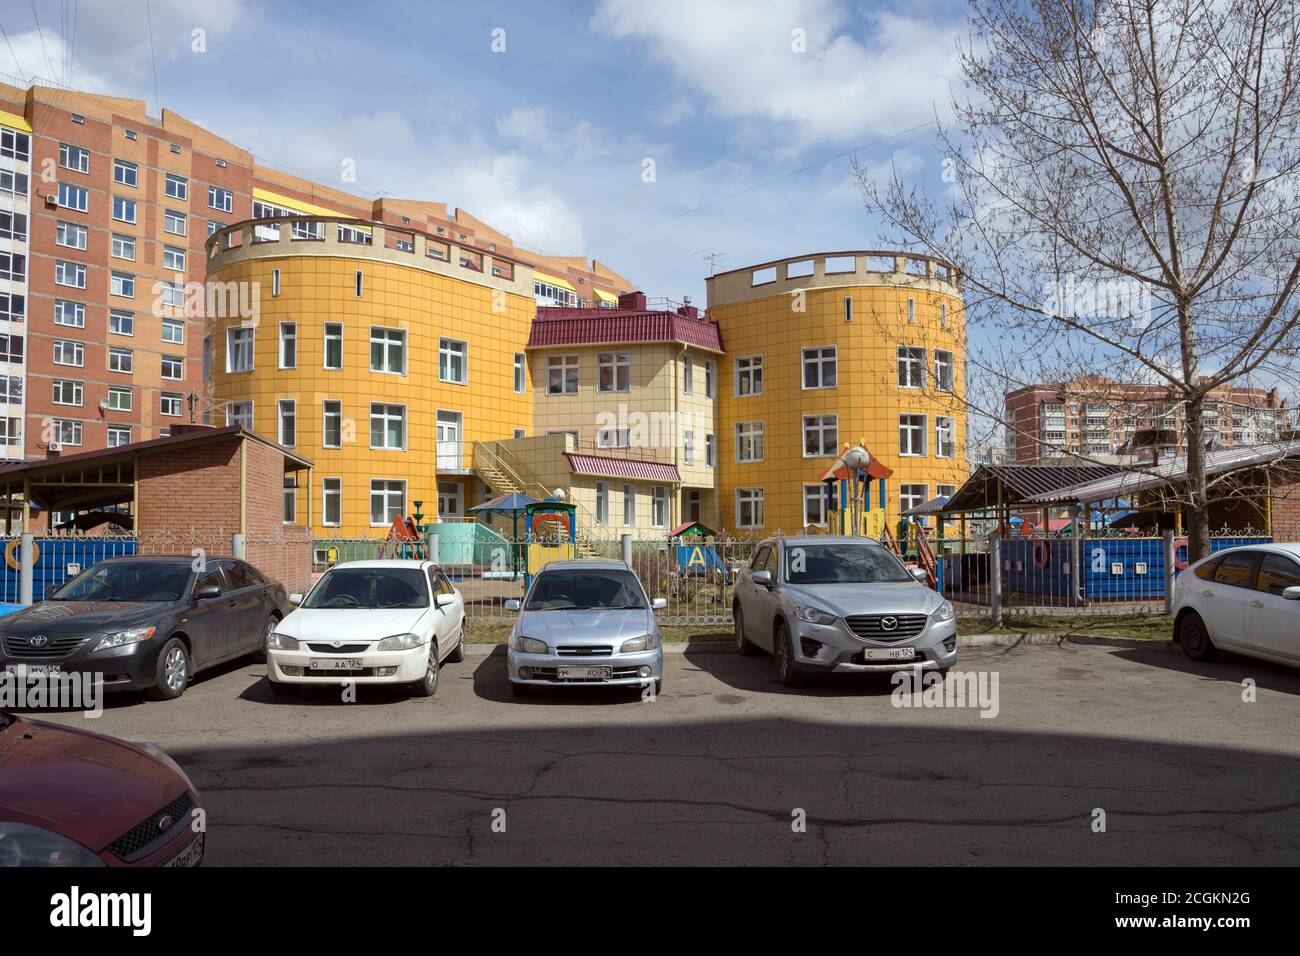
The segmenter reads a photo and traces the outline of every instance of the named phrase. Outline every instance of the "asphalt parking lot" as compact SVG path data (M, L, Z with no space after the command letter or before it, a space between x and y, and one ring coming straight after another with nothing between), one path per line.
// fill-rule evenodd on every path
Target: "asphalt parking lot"
M664 694L654 701L598 689L566 689L519 701L510 696L501 657L477 655L445 669L438 695L426 701L363 686L355 704L330 691L285 701L270 696L259 665L243 664L201 676L179 701L154 703L134 695L113 697L99 720L66 713L52 718L116 736L160 742L190 773L210 808L207 865L562 864L1300 864L1300 672L1238 658L1197 665L1163 649L1066 645L966 650L957 669L998 674L998 716L983 718L977 708L895 708L888 678L849 676L790 691L775 682L771 659L697 650L667 656ZM1241 680L1257 683L1257 701L1243 703ZM1095 809L1105 810L1105 832L1094 832ZM806 815L806 831L793 830L799 809Z

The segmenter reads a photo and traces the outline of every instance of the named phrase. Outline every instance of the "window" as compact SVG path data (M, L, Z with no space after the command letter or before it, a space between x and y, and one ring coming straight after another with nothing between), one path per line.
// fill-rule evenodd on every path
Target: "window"
M954 364L952 352L943 350L934 350L934 365L935 389L951 393L954 389Z
M630 391L630 353L622 352L615 353L598 353L598 392L625 392Z
M1274 554L1265 554L1262 558L1256 582L1256 590L1274 595L1281 596L1284 590L1290 587L1300 586L1300 564L1282 555Z
M548 356L548 376L547 393L554 395L565 394L569 395L577 394L579 385L578 360L577 355Z
M84 388L82 382L69 380L54 380L53 385L53 403L59 405L82 406L84 398Z
M167 173L165 179L165 195L170 198L181 200L186 200L188 197L188 182L186 178L172 173Z
M709 359L704 362L705 374L705 396L711 399L716 397L716 364L714 360Z
M280 294L281 288L281 272L279 268L272 269L272 296L277 298Z
M803 362L803 389L834 388L837 383L837 351L835 346L807 348L802 350Z
M668 517L668 490L665 486L657 485L651 489L651 502L652 506L651 517L651 527L662 528L667 527Z
M179 417L182 413L182 404L183 398L181 393L173 392L162 392L160 398L160 415L170 417Z
M56 299L54 305L54 321L56 325L78 328L85 328L85 307L84 303Z
M903 456L926 456L926 434L927 428L926 415L899 415L899 454Z
M927 500L928 486L924 484L901 484L900 489L900 511L905 513L921 505Z
M939 458L954 458L956 453L955 426L954 419L950 417L936 417L936 438L935 455Z
M117 296L130 298L134 298L135 288L135 275L115 271L110 274L110 293Z
M113 170L113 179L115 183L131 187L136 187L138 183L138 168L136 164L125 160L115 159Z
M21 281L26 279L26 256L21 254L0 251L0 278Z
M61 182L58 187L58 205L62 208L70 209L74 211L86 212L88 208L88 191L84 188Z
M0 418L0 443L7 445L17 445L21 443L21 426L20 419L11 417L9 418Z
M183 249L172 246L165 246L163 254L163 265L165 269L178 272L184 272L186 265L186 253Z
M187 235L186 217L184 213L173 210L165 210L164 219L164 231L170 234L183 236Z
M751 396L763 394L763 359L761 355L736 358L735 370L735 395L740 396Z
M514 391L518 394L524 394L526 390L526 356L521 353L514 353Z
M202 345L202 376L204 381L211 379L213 364L213 341L211 335L206 335L203 340Z
M636 523L636 496L635 487L631 484L625 484L622 486L623 498L623 525L626 527L634 527Z
M764 438L762 421L750 421L736 423L736 462L752 462L761 461L764 456Z
M210 208L230 214L233 210L233 195L231 191L214 185L209 185L208 203Z
M85 226L69 222L59 221L56 226L56 244L74 249L83 250L87 249L87 239L88 231Z
M114 196L112 203L112 215L113 219L127 223L134 224L137 220L137 205L135 201L121 197Z
M804 511L804 525L825 527L827 523L826 502L826 486L820 483L815 484L804 484L803 489Z
M59 365L82 367L84 363L84 345L80 342L65 340L54 340L53 345L53 363Z
M324 328L324 368L334 370L343 369L343 325L339 323L325 323Z
M708 433L705 437L705 463L707 467L715 467L716 463L716 442L715 435Z
M57 442L62 446L81 446L83 442L83 426L81 421L54 419L52 423Z
M111 386L108 390L108 408L115 411L130 411L132 408L132 391L129 387L119 386Z
M134 329L134 318L133 313L120 310L110 310L109 319L109 331L114 334L132 336Z
M363 294L363 270L357 270L355 273L355 294L359 299Z
M280 369L291 369L296 368L296 322L282 322L279 326L279 360L278 364Z
M853 321L853 301L851 296L846 296L843 301L844 305L844 323L850 323Z
M596 521L602 525L609 525L609 492L608 483L604 481L597 481L595 485L595 511Z
M185 339L184 332L184 320L173 318L163 318L161 325L161 338L164 343L175 344L183 344Z
M405 513L405 493L406 485L405 481L373 479L370 485L370 520L372 526L388 526L397 518Z
M0 334L0 360L19 364L23 362L24 354L24 338L20 335Z
M838 440L837 415L803 416L804 457L835 456L838 452Z
M630 428L605 428L597 430L596 443L599 448L626 448L630 446Z
M405 351L406 336L403 330L372 326L370 332L370 367L372 371L399 374L406 374Z
M683 438L683 464L691 466L694 462L695 449L694 432L690 430L685 430Z
M756 528L761 527L765 524L764 503L764 488L738 488L736 492L736 512L735 519L737 528Z
M136 261L136 241L133 237L117 234L113 234L111 238L110 252L113 257L129 261Z
M936 486L936 495L950 499L955 495L958 486L954 484L940 484Z
M254 342L255 328L243 326L227 329L227 357L226 372L231 373L252 371L254 367Z
M292 400L279 400L278 405L278 443L290 448L296 444L296 402Z
M59 166L81 173L88 173L90 156L89 151L83 148L65 143L60 143L59 150Z
M1237 587L1249 587L1260 553L1249 549L1233 550L1226 553L1218 565L1213 578L1214 582Z
M55 269L55 280L56 284L82 289L86 289L86 268L84 264L60 260L56 260Z
M19 293L5 292L0 292L0 319L21 323L25 321L25 296Z
M322 524L326 526L341 526L341 503L342 491L340 478L328 478L322 478Z
M340 448L342 443L342 402L335 400L324 400L322 404L322 446L329 448Z
M917 388L925 388L925 348L919 347L899 346L897 350L898 376L898 387Z
M108 353L109 370L115 372L129 374L133 373L133 351L129 349L110 347Z
M12 212L7 210L0 209L0 238L11 239L22 241L26 241L28 237L27 224L29 219L25 214Z
M371 449L405 450L405 406L393 404L371 403L370 408L371 439L370 444Z
M24 378L17 376L0 375L0 402L20 402L23 398Z
M226 425L237 425L247 430L253 430L253 401L239 401L228 403L226 410Z
M169 356L163 355L160 360L161 376L162 380L179 381L183 379L184 358L177 356Z
M439 338L439 380L459 384L467 384L467 343L446 338Z
M25 133L8 129L0 128L0 155L22 161L29 161L30 155L30 137Z
M916 319L915 316L915 298L907 298L907 322L910 324L914 324Z
M686 354L683 359L683 392L690 395L693 391L694 365L692 355Z

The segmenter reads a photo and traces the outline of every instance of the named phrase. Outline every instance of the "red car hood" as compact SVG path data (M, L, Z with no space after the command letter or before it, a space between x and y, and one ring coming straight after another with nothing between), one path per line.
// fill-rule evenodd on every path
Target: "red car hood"
M135 745L109 737L15 716L12 723L0 731L0 818L37 826L65 835L96 853L186 791L186 782L171 769Z

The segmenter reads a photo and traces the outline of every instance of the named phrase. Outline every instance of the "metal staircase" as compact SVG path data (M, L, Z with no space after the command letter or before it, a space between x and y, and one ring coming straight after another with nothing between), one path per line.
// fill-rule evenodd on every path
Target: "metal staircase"
M539 500L551 498L554 492L541 484L531 472L506 450L492 447L485 443L474 442L473 467L477 475L499 496L514 493L521 493ZM569 503L575 505L575 541L577 554L581 557L602 556L602 549L598 546L595 531L598 526L595 517L579 502L569 497Z

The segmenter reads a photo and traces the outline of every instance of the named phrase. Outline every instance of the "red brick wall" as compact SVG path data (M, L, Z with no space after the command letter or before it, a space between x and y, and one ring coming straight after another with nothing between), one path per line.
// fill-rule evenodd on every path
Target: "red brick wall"
M231 551L231 535L240 530L240 479L239 440L233 437L199 446L189 446L142 457L139 464L139 497L137 523L141 553L189 553L193 547L200 547L214 555L228 555Z
M1275 486L1273 492L1271 515L1274 540L1278 542L1300 542L1300 481L1291 484Z

